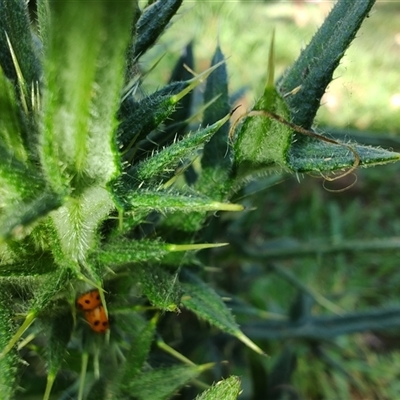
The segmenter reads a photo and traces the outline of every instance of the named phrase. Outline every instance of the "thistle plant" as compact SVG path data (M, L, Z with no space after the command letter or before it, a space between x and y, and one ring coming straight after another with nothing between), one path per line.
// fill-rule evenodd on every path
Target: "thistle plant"
M194 75L193 47L190 43L171 73L170 81L153 93L144 94L142 88L146 78L140 71L140 58L156 43L180 7L183 0L150 1L142 9L137 2L37 0L35 12L29 14L25 0L0 0L0 136L0 188L1 192L0 231L0 386L3 399L11 399L27 382L19 379L23 358L38 359L47 372L43 398L49 399L55 382L61 398L94 399L167 399L189 382L202 390L205 381L195 381L204 371L216 371L214 363L197 364L172 348L163 338L172 334L162 323L171 312L176 321L189 314L238 339L256 353L264 353L249 337L245 336L218 291L206 282L207 255L198 256L196 251L226 245L217 240L223 224L212 216L220 211L240 212L244 207L231 201L239 187L258 175L282 169L291 172L329 174L338 170L340 176L355 169L399 160L399 153L330 139L310 129L320 101L338 63L374 2L339 1L317 34L292 67L274 84L272 44L266 88L252 110L246 113L237 124L230 125L231 108L226 63L221 49L217 47L208 70ZM239 379L233 376L203 391L197 399L236 399L240 391ZM194 88L204 86L203 121L197 128L191 115ZM83 313L75 302L88 293L98 294L97 306ZM89 313L96 309L109 325L105 332L96 331ZM153 355L162 350L169 368L160 368ZM68 377L60 377L60 371L68 371Z

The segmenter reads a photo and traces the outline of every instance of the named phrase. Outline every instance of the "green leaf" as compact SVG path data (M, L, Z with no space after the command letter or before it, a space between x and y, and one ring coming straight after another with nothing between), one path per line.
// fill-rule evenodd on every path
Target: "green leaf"
M24 162L27 157L27 152L24 147L27 143L23 141L23 136L21 133L25 127L20 117L18 106L18 102L11 82L6 77L2 69L0 67L0 108L2 111L0 115L0 137L3 148L4 145L4 151L12 152L13 157ZM7 163L2 155L0 159L3 162Z
M143 240L129 241L118 238L120 239L107 244L99 250L94 253L94 258L106 265L116 265L120 264L144 262L159 261L172 252L180 252L195 251L210 248L220 247L226 245L225 243L209 244L210 243L196 244L171 244L159 241L141 239Z
M46 276L40 276L37 280L37 285L35 288L31 307L27 314L23 323L7 343L0 354L0 360L7 356L24 333L31 325L42 311L46 309L57 294L64 289L66 284L72 276L69 268L65 267L52 273L50 273Z
M122 194L118 193L118 198L117 200L125 211L136 210L144 210L164 212L182 211L187 213L195 211L216 211L220 210L229 211L239 211L243 210L243 206L237 204L223 203L215 201L206 197L193 194L185 194L170 190L169 191L161 190L136 190L138 191Z
M118 130L118 140L123 151L129 150L138 142L146 139L147 135L171 114L174 110L178 100L174 96L185 90L189 85L189 81L183 82L174 82L151 94L138 102L134 100L132 96L128 95L123 101L120 108L119 113L120 124ZM133 160L136 149L128 153L127 157Z
M50 272L54 272L57 267L52 256L48 253L43 253L41 252L39 257L35 254L28 254L23 258L18 260L18 262L6 263L5 262L0 265L0 277L13 276L35 276L49 273Z
M174 392L191 380L195 378L204 371L213 366L213 364L205 364L198 366L185 365L173 366L163 369L159 369L137 375L134 379L131 380L128 388L129 394L138 398L138 400L168 400Z
M197 396L195 400L236 400L241 392L240 380L237 376L231 376L228 378L220 381L213 384L214 385L199 395Z
M70 339L74 327L74 323L70 307L66 307L61 313L59 312L57 316L52 315L51 320L51 325L49 341L46 349L48 374L55 375L61 367L63 361L67 350L67 345Z
M113 205L110 195L103 187L90 187L80 195L76 197L70 197L63 206L51 214L52 220L58 236L64 257L83 262L85 259L88 251L93 248L99 239L97 230L99 225L108 215Z
M231 169L233 161L231 144L228 139L229 131L229 125L224 125L219 130L204 147L201 163L202 168L201 173L194 186L198 191L213 198L213 199L222 201L228 199L228 193L232 192L232 186ZM204 125L215 121L230 110L228 90L228 80L225 59L218 45L212 60L212 66L222 62L222 65L212 74L207 79L206 87L204 97L204 103L213 102L212 106L205 108L203 121ZM193 223L193 229L198 230L201 226L206 218L206 213L198 218L197 228Z
M42 155L42 162L47 175L57 189L68 183L68 175L74 177L74 185L78 187L81 183L86 187L89 178L105 184L117 172L118 164L114 135L117 123L115 115L124 77L124 58L129 39L129 33L133 8L124 2L116 2L109 0L93 3L82 1L68 2L50 1L50 15L51 31L49 47L46 52L45 65L46 88L43 101L44 114L43 118Z
M182 294L182 288L181 288L176 274L171 273L159 266L153 265L152 266L139 264L134 268L133 272L138 274L139 285L143 292L149 300L152 305L164 311L177 311L179 306Z
M284 119L288 119L289 115L285 101L279 94L273 86L267 86L263 94L245 119L238 132L234 146L235 158L239 164L243 164L243 168L247 168L258 165L269 165L276 164L280 166L285 166L287 162L287 153L292 142L293 130L289 127L279 121L269 117L262 111L268 111L278 115Z
M159 241L145 240L128 241L119 239L104 246L95 253L94 257L100 262L107 265L114 265L159 260L169 252L168 248L168 244Z
M133 100L132 94L128 93L123 100L119 113L120 125L118 129L118 141L123 152L125 152L125 159L130 163L137 160L135 159L138 149L138 143L145 141L150 132L158 126L163 121L172 114L176 106L180 101L183 98L206 79L215 70L222 64L217 64L191 79L183 82L173 82L156 92L145 98L139 102Z
M363 146L352 142L333 144L320 140L311 138L310 140L294 142L290 148L288 155L288 165L291 170L298 172L312 172L335 171L345 168L351 168L355 161L354 154L345 146L350 146L358 155L360 159L360 165L364 167L373 166L395 162L400 160L400 153L393 152L376 147L368 146Z
M35 288L31 311L29 311L28 316L32 313L36 315L45 309L54 299L57 294L61 291L65 289L65 286L73 276L72 272L72 268L68 268L68 266L61 266L56 272L50 273L46 276L42 276L37 279L41 283Z
M156 330L157 316L148 323L134 339L124 362L121 373L121 378L118 384L119 389L126 387L130 387L130 383L141 371L150 351L151 345L153 341Z
M192 160L200 146L207 142L229 119L230 115L228 113L225 117L211 125L193 134L189 134L183 139L173 144L158 152L127 171L127 175L128 179L135 181L139 187L144 182L146 185L153 181L160 182L174 174L176 168L183 163L185 159Z
M136 58L146 52L156 41L165 29L171 19L176 13L182 3L182 0L158 0L146 8L138 21L136 29L136 39L135 48L133 54L133 58Z
M52 386L65 358L67 351L67 346L72 334L74 323L70 308L68 307L61 313L56 316L52 315L49 341L46 347L47 372L48 372L45 398L49 397L51 392Z
M300 90L294 92L286 97L290 112L292 122L305 128L309 128L320 105L321 98L332 79L333 73L351 42L354 38L364 19L368 14L376 0L355 1L339 0L335 5L310 43L301 53L299 58L278 82L278 89L282 96L300 87Z
M228 88L228 75L224 55L218 45L211 61L211 66L222 63L220 67L213 72L207 79L204 95L204 103L206 104L214 100L211 107L205 109L203 119L203 125L213 124L222 118L230 112ZM228 141L229 125L224 125L211 139L204 147L204 149L201 163L203 171L207 168L219 170L227 176L232 162L230 155L230 148Z
M267 88L264 94L249 113L239 131L235 145L236 158L239 163L238 176L255 172L261 167L276 166L298 172L320 172L339 171L347 168L352 170L359 165L366 167L396 162L400 159L400 154L382 149L351 143L341 142L295 125L287 120L288 113L285 105L285 101L274 88Z
M199 317L222 330L222 331L233 335L259 354L263 354L263 351L242 333L231 312L226 305L214 290L208 285L201 281L193 275L186 272L184 277L188 279L187 282L182 281L181 285L184 291L184 295L182 298L182 302L183 306L195 313Z
M136 149L135 159L141 160L152 152L170 144L183 137L187 128L191 114L192 106L193 91L191 91L176 104L174 110L164 121L162 126L158 129L153 130L145 139L140 142L140 146ZM175 65L170 78L169 83L191 80L192 75L187 68L194 69L193 44L191 41L184 50L181 56Z
M40 66L37 55L35 53L28 14L27 3L21 0L0 0L0 63L7 77L12 80L18 85L26 86L24 95L27 96L24 100L28 101L31 91L31 86L38 82L41 74ZM10 49L11 44L15 59L13 59L13 55ZM18 65L16 69L15 61L17 61Z
M12 238L19 238L27 232L23 230L39 219L47 215L52 211L55 210L63 204L63 197L52 193L44 193L33 200L29 200L19 204L15 209L11 209L4 213L0 221L0 240Z
M0 389L1 397L5 399L10 399L14 398L14 394L17 386L17 376L19 360L16 349L14 349L7 354L0 357ZM13 305L10 300L12 298L2 289L0 296L0 349L3 350L8 344L12 338L12 334L14 327L12 307Z
M28 165L23 161L18 159L7 149L0 143L0 208L6 207L13 208L16 202L22 199L26 200L35 196L43 195L43 191L45 187L45 183L42 177L37 172L32 165Z

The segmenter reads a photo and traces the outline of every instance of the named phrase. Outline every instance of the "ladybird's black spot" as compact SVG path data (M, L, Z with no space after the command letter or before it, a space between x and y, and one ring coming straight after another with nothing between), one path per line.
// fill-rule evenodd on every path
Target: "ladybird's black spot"
M94 325L97 326L101 323L99 322L101 321L97 320L95 322L94 320Z
M84 301L86 304L90 304L91 301L87 299Z

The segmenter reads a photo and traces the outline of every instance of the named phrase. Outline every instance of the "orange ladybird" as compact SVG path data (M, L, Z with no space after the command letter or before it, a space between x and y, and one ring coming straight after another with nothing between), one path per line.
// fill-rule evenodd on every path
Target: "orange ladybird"
M97 289L96 289L82 295L78 298L76 302L79 309L83 311L87 311L92 310L96 308L101 305L101 300L99 292Z
M99 306L89 311L85 311L85 317L86 319L89 323L92 330L99 333L103 333L107 331L109 326L109 322L103 306L99 304Z

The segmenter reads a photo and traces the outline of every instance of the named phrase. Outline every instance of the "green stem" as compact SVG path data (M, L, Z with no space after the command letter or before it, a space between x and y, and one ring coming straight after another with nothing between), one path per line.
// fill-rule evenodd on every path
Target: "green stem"
M394 251L398 251L400 247L400 237L391 237L389 238L365 240L348 240L334 244L323 242L308 244L299 242L279 247L275 246L268 249L256 248L244 249L247 255L251 256L254 259L264 260L268 258L289 258L303 256L303 257L316 254L320 255L343 252L347 252L351 253L356 252L365 252L369 251L377 252L390 250Z
M36 311L32 311L27 314L27 315L24 322L17 331L4 349L0 355L0 359L2 359L13 347L24 333L34 321L36 317Z

